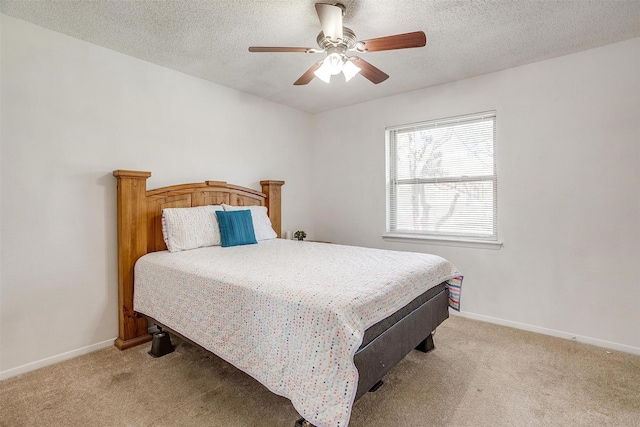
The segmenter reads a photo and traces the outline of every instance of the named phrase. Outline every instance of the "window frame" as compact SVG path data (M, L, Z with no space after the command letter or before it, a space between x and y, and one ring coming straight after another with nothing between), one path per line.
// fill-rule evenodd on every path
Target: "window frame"
M384 240L399 241L423 241L427 243L451 246L465 246L497 249L503 245L498 239L498 179L496 155L497 125L497 111L492 110L479 113L468 114L402 125L386 127L385 132L386 164L386 232L383 236ZM461 176L429 178L410 178L399 180L397 176L398 172L398 152L396 136L399 131L407 131L449 126L487 119L493 119L493 134L492 138L493 158L493 173L489 175ZM493 218L492 236L481 236L470 233L465 234L457 233L435 233L428 231L398 231L397 226L393 230L392 225L396 224L393 215L397 215L396 200L395 194L399 185L472 182L479 182L483 181L493 181L493 198L492 208Z

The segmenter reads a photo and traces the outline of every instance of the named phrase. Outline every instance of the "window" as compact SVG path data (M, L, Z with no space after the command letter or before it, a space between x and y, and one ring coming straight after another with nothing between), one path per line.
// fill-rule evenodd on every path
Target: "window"
M497 177L494 156L496 113L490 112L386 128L387 153L387 237L410 237L461 240L497 241Z

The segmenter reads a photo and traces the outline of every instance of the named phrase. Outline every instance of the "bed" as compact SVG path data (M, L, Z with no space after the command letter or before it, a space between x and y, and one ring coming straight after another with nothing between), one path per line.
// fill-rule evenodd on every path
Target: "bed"
M289 398L303 418L296 425L347 427L353 402L380 383L383 376L414 348L427 351L433 348L432 333L447 317L450 304L456 303L461 276L448 261L434 256L310 242L298 242L275 238L261 239L257 244L228 247L210 246L184 251L168 252L163 229L162 214L183 208L225 206L230 210L266 208L274 238L281 235L280 205L282 181L261 181L262 192L217 181L176 185L153 190L146 190L147 172L116 170L114 174L118 183L119 335L114 345L122 349L149 342L148 319L214 353L251 375L272 391Z

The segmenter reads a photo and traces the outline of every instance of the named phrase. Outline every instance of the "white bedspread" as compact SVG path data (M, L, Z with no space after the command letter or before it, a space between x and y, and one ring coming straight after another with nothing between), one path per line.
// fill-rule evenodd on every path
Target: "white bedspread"
M353 363L353 355L360 345L366 329L399 309L428 289L459 274L451 263L439 256L318 243L272 239L251 245L223 248L219 246L174 253L156 252L144 256L135 265L134 309L155 319L194 341L251 375L275 393L289 398L300 414L315 426L347 427L358 382L358 373Z

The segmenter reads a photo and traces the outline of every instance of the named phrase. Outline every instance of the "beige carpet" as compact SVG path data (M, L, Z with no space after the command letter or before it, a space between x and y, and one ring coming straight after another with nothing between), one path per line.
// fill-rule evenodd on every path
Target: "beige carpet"
M384 378L385 386L357 401L353 409L350 427L440 426L640 426L640 357L596 347L453 316L439 327L435 337L436 350L428 354L413 351ZM147 355L149 344L122 352L110 348L0 382L0 426L218 426L222 427L275 426L291 427L299 416L288 400L273 394L250 377L222 360L191 345L181 343L175 352L157 360Z

